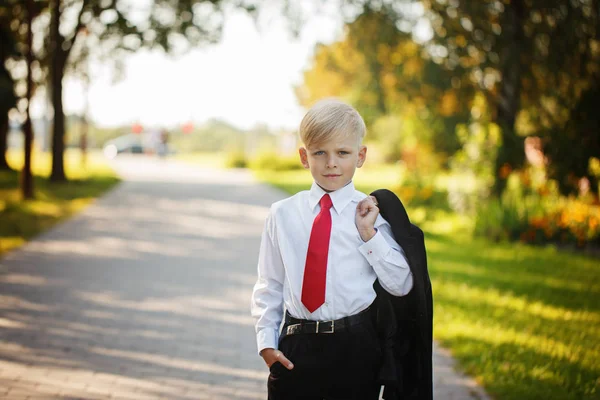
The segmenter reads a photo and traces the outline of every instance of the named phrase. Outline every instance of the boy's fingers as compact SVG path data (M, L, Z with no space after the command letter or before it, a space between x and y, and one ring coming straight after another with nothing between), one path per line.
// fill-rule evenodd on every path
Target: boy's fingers
M276 361L278 361L283 365L289 370L293 369L294 367L293 363L288 359L287 359L283 353L279 351L276 357Z
M357 207L358 210L360 215L363 216L367 215L370 211L375 210L377 209L377 205L367 199L365 199L358 204Z
M293 363L282 354L284 353L280 353L280 357L278 358L278 362L279 361L289 370L293 369L294 367Z

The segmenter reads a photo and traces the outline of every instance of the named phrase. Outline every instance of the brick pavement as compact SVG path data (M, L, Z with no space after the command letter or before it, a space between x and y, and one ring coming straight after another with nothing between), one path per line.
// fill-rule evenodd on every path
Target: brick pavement
M258 244L268 205L282 196L277 190L255 184L244 172L208 171L153 159L120 158L115 165L125 179L123 183L76 217L42 235L0 261L0 398L23 399L264 399L267 371L256 353L252 320L249 314L249 299L254 281ZM442 399L485 399L485 395L469 379L453 373L451 359L440 352L436 355L436 397Z

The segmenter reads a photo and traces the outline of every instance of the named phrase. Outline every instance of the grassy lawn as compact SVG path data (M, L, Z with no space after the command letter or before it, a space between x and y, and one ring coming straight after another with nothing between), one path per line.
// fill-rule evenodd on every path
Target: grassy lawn
M495 399L600 399L600 260L567 252L559 252L552 247L542 248L510 243L500 244L470 237L467 218L435 210L409 208L409 214L425 231L430 273L434 292L434 337L450 350L459 361L460 367L479 381ZM278 187L291 194L309 188L311 181L310 174L304 170L279 173L256 173L257 178ZM390 170L374 168L369 171L366 167L358 171L354 179L357 189L367 193L379 187L393 187L398 181Z
M118 182L117 177L104 161L102 155L98 153L89 153L86 167L82 167L78 151L69 151L65 155L65 169L70 181L65 183L51 183L47 178L50 172L51 160L50 154L36 152L33 156L33 164L35 200L21 201L21 193L19 187L19 172L0 171L0 233L0 254L19 246L32 237L82 209L92 201ZM23 161L21 152L9 151L8 160L12 168L18 170L22 168Z

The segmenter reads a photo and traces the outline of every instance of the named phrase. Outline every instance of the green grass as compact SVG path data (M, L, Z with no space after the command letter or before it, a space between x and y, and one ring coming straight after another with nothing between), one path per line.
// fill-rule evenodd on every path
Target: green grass
M35 200L21 200L21 193L19 187L19 178L20 172L10 171L0 171L0 234L0 255L21 245L31 238L81 210L92 201L118 182L117 178L99 153L92 153L88 155L86 167L82 166L78 151L67 151L65 155L65 170L70 180L65 183L51 183L47 177L50 172L51 159L48 153L34 153L32 159L32 170L34 174L34 180ZM21 171L23 160L21 152L9 151L8 160L12 168Z
M511 243L494 243L480 239L472 239L469 233L473 224L464 217L446 212L409 208L409 216L425 230L427 251L434 296L434 337L458 359L460 368L477 379L495 399L600 399L600 260L573 253L560 252L551 247L543 248ZM310 173L304 171L278 173L256 173L257 177L291 194L309 188L311 181ZM399 181L383 169L379 174L376 167L364 174L357 171L355 182L357 189L367 193L376 188L394 186Z
M600 398L599 386L600 366L600 260L569 253L562 253L550 247L540 248L517 244L496 244L481 240L461 240L448 236L426 235L426 242L435 301L434 336L452 351L466 372L477 377L494 397L500 399L585 399Z

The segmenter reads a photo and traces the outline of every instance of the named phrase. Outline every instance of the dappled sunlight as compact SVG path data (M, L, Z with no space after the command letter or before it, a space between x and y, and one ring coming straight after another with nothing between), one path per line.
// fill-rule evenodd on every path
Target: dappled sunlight
M548 384L560 388L567 379L566 374L579 374L585 382L592 382L599 355L597 348L590 348L589 343L596 343L600 334L600 313L587 310L575 310L551 305L509 292L491 288L481 288L465 282L434 279L432 283L436 302L434 330L434 337L454 350L454 355L463 360L469 373L479 369L485 377L488 387L502 387L503 383L492 379L500 373L509 373L522 379L549 379ZM522 357L527 357L529 367L522 371L518 370ZM499 363L505 370L500 372L491 368Z
M193 236L222 238L226 232L230 235L243 237L256 234L256 222L263 221L268 211L268 207L262 207L226 201L218 201L206 199L171 200L165 197L157 200L156 196L147 196L134 194L125 201L119 198L119 204L116 208L114 204L99 205L89 212L89 215L96 218L93 228L99 230L107 227L102 222L115 220L117 222L126 218L129 224L121 224L116 226L118 232L130 232L137 228L137 223L149 224L153 223L158 224L167 232L177 232L181 235L188 234Z
M143 393L150 398L161 395L170 398L202 398L211 394L233 395L237 398L263 398L267 371L257 357L253 336L252 322L247 307L250 289L223 289L224 296L181 295L164 297L148 296L139 301L128 300L115 291L93 292L64 287L67 297L52 296L55 307L47 310L42 307L31 307L26 303L13 301L11 313L1 309L0 326L3 330L0 351L0 380L11 374L18 374L23 392L41 394L37 385L43 385L46 391L54 388L71 396L90 398L90 392L100 390L100 397L105 396L102 382L107 378L112 384L105 389L116 390L126 398L129 389L137 395ZM247 327L247 334L242 336L245 344L238 343L237 328L241 324ZM253 368L242 367L239 363L244 360L254 360L249 363ZM70 384L79 380L88 383L80 388ZM230 300L226 293L245 293ZM173 382L173 386L162 386L157 380ZM220 385L215 383L229 380L232 384ZM25 304L26 309L20 309L19 304ZM156 291L148 287L148 294ZM26 364L28 369L19 369ZM38 380L37 373L44 378Z
M56 306L30 301L26 299L19 296L13 295L0 294L0 310L4 309L9 310L19 309L27 311L51 312L56 310ZM3 284L10 280L10 278L8 278L0 284L0 287L5 285ZM8 275L3 275L3 277L11 277Z
M600 282L583 281L569 278L570 277L562 277L558 278L540 273L534 273L521 271L519 275L519 284L528 283L538 287L541 285L551 288L558 289L568 289L576 292L580 290L586 290L592 292L598 292L600 295ZM445 261L439 266L450 274L459 273L473 277L477 276L489 280L510 284L514 283L514 278L511 274L501 270L488 268L464 262L454 261Z
M137 255L133 252L127 252L121 251L127 243L117 240L113 240L98 247L92 243L88 243L75 240L44 240L42 241L37 241L27 245L28 252L58 256L63 255L75 255L111 259L116 258L135 259Z
M577 321L589 323L600 323L600 313L584 310L572 310L562 307L557 307L537 301L531 301L525 297L520 297L508 292L503 292L496 289L482 289L470 286L465 283L438 282L434 280L435 296L447 298L453 301L461 301L475 305L480 306L484 304L496 308L505 312L514 312L525 313L532 317L541 317L547 319L567 321Z
M260 399L265 397L267 369L257 353L249 302L254 283L259 241L269 203L280 199L281 193L254 184L208 183L215 177L191 174L184 185L178 180L165 179L138 171L144 177L124 182L74 218L56 227L0 261L0 383L12 376L19 382L17 389L24 395L58 393L74 398L95 399L117 394L123 398L216 399ZM169 171L176 176L178 168Z
M13 275L0 276L0 282L23 285L32 286L38 286L55 285L60 284L60 281L48 279L44 277L37 276L24 274L11 274Z
M198 371L207 373L231 375L237 377L264 380L264 372L260 372L251 370L224 367L214 363L192 362L188 360L162 356L160 355L128 351L119 351L106 348L98 348L89 349L91 352L100 354L104 356L111 356L145 362L160 366L174 367L191 371Z
M574 375L587 382L592 382L595 378L593 372L597 362L597 354L590 354L585 342L574 345L568 345L552 338L540 335L532 335L527 332L508 328L500 323L495 324L483 323L464 323L450 323L445 327L443 337L438 338L444 343L451 344L454 350L453 355L464 360L468 371L472 372L471 368L475 367L480 368L487 374L496 375L507 372L520 379L542 379L547 380L548 390L552 392L552 387L556 388L563 387L569 375ZM499 367L502 371L494 370L492 360L499 362ZM559 368L559 366L566 363L570 368ZM537 364L531 365L532 359L538 360ZM529 366L525 363L522 359L529 359ZM497 386L502 386L503 382L496 382ZM581 391L591 389L580 387ZM490 386L494 386L494 382L489 382Z
M174 296L167 298L148 298L133 301L119 298L113 293L100 293L78 292L75 296L95 305L105 307L114 307L123 309L127 309L131 311L140 310L148 312L167 312L184 316L201 318L206 317L216 320L229 323L253 326L253 321L247 309L240 309L238 302L223 301L222 298L230 298L225 296L216 298L205 297L200 295L192 296Z
M535 334L526 330L518 330L507 327L499 323L492 323L489 320L470 323L460 322L455 324L451 323L446 325L443 340L451 340L454 338L464 337L483 341L491 345L497 346L501 344L510 343L555 358L565 358L572 362L592 367L591 360L582 353L586 350L581 346L575 346L550 337Z
M528 307L537 303L561 310L577 313L567 315L583 315L587 312L600 313L600 303L592 300L594 296L600 295L600 283L595 279L589 279L597 274L597 260L579 255L558 252L554 249L542 249L532 248L525 245L493 244L479 240L462 240L459 245L446 237L432 237L427 239L428 257L432 269L431 277L440 283L460 284L486 292L496 290L502 295L506 294L524 300ZM434 294L438 288L434 284Z
M0 318L0 328L5 329L21 329L26 327L26 325L25 324L18 321L16 321L4 318Z
M143 375L131 377L116 373L102 373L73 369L66 365L49 368L32 365L26 367L16 363L0 359L0 368L3 372L3 376L0 380L0 386L13 388L9 394L25 397L29 395L37 397L41 396L54 397L60 394L73 398L97 399L111 397L117 393L119 398L134 399L166 398L175 400L222 399L234 398L245 399L264 399L264 394L256 389L256 385L248 383L248 379L234 378L230 380L228 385L221 387L182 376L175 377L156 375ZM9 383L7 378L14 378ZM13 380L18 377L18 381Z
M528 390L535 385L542 398L567 397L566 393L575 393L576 398L583 398L595 390L600 350L596 344L600 341L600 304L594 300L600 293L600 286L596 278L598 267L596 259L575 254L560 252L552 248L541 249L519 244L495 243L463 237L441 236L426 233L426 244L435 305L434 320L434 336L443 345L451 348L467 372L476 376L492 394L500 398L529 398ZM523 393L518 392L520 387L525 388ZM529 382L522 386L516 382Z

